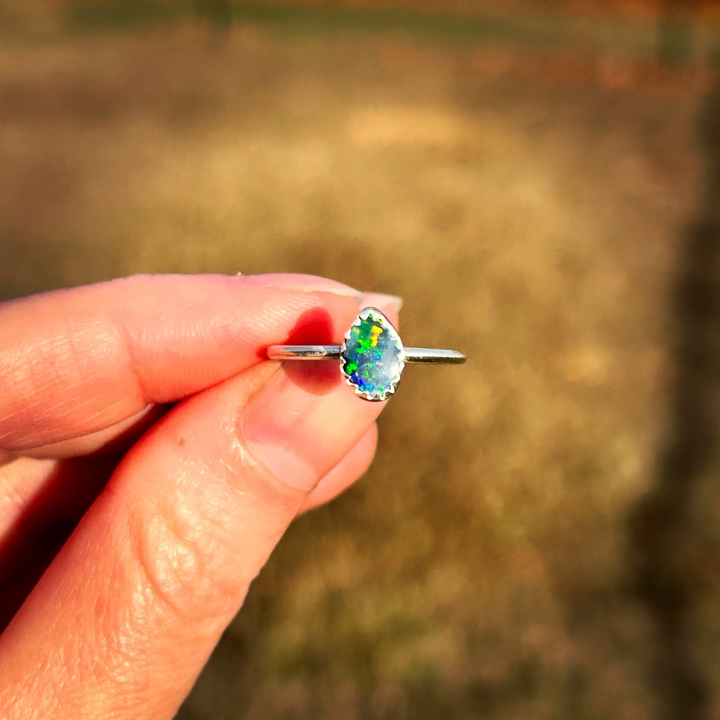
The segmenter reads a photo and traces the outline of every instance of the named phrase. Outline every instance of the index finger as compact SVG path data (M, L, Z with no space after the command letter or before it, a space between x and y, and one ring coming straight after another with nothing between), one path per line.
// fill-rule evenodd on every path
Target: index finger
M138 276L25 298L0 305L0 451L17 452L93 433L133 417L149 404L173 402L221 382L264 359L264 347L277 343L337 343L359 309L351 288L318 277L303 283L310 291L266 287L261 276L240 278L216 275L182 276Z

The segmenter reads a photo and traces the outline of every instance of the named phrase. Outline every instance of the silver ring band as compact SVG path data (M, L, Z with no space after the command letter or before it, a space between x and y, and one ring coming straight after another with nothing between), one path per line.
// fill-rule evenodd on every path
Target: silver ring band
M467 359L464 354L455 350L404 347L399 335L387 317L378 308L366 307L359 314L346 334L343 345L272 345L266 349L267 357L272 360L339 360L340 371L346 382L360 398L370 401L384 401L397 390L405 363L438 363L461 364Z
M272 360L336 360L341 358L341 346L335 345L319 345L315 346L303 345L272 345L267 348L267 357ZM463 364L466 360L466 355L458 351L442 349L404 347L404 362L409 363Z

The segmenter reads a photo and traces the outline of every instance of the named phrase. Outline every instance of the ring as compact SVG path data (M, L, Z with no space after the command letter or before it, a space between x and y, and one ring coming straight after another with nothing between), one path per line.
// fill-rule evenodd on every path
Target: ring
M398 333L386 316L378 308L368 307L361 311L344 337L342 346L310 345L272 345L267 350L267 357L272 360L340 360L340 369L345 380L358 396L369 401L384 401L395 392L399 384L405 363L438 363L461 364L467 360L463 353L454 350L404 347Z

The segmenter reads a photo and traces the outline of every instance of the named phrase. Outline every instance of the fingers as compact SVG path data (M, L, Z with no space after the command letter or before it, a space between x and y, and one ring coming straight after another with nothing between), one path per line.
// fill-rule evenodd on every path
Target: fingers
M310 493L303 504L301 512L306 512L331 501L347 489L367 471L374 457L378 439L378 428L374 422L346 456L320 480L318 484Z
M84 514L104 487L119 460L114 454L104 454L61 461L20 458L0 471L0 492L5 510L0 513L0 629L1 633Z
M164 415L171 406L154 404L145 406L138 412L125 419L107 426L97 431L21 450L20 457L40 459L65 459L97 453L120 452L129 448L147 429Z
M171 718L224 629L241 604L250 583L317 483L365 436L385 403L367 403L350 394L335 372L333 381L265 362L178 405L133 448L0 639L0 706L10 708L10 717L99 718Z
M116 425L124 430L123 423L151 404L172 402L205 389L259 362L264 348L272 343L295 342L327 343L339 340L358 311L357 293L346 286L319 278L297 277L296 290L282 289L290 285L293 275L239 278L220 276L139 276L130 278L27 298L0 305L0 458L76 438L86 438ZM65 443L62 454L74 454L76 448Z
M63 461L20 458L5 468L0 468L0 634L3 631L92 502L102 489L110 475L115 456L106 454ZM372 461L377 442L377 425L373 424L341 461L322 478L304 502L301 512L306 512L335 498L364 474Z

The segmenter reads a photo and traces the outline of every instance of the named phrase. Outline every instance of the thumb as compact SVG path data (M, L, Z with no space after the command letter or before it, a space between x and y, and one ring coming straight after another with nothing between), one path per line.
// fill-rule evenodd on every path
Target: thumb
M360 401L339 380L339 373L321 378L266 362L180 404L134 447L0 639L0 707L9 708L11 718L172 718L225 628L239 608L252 581L318 481L346 455L372 424L384 404Z

